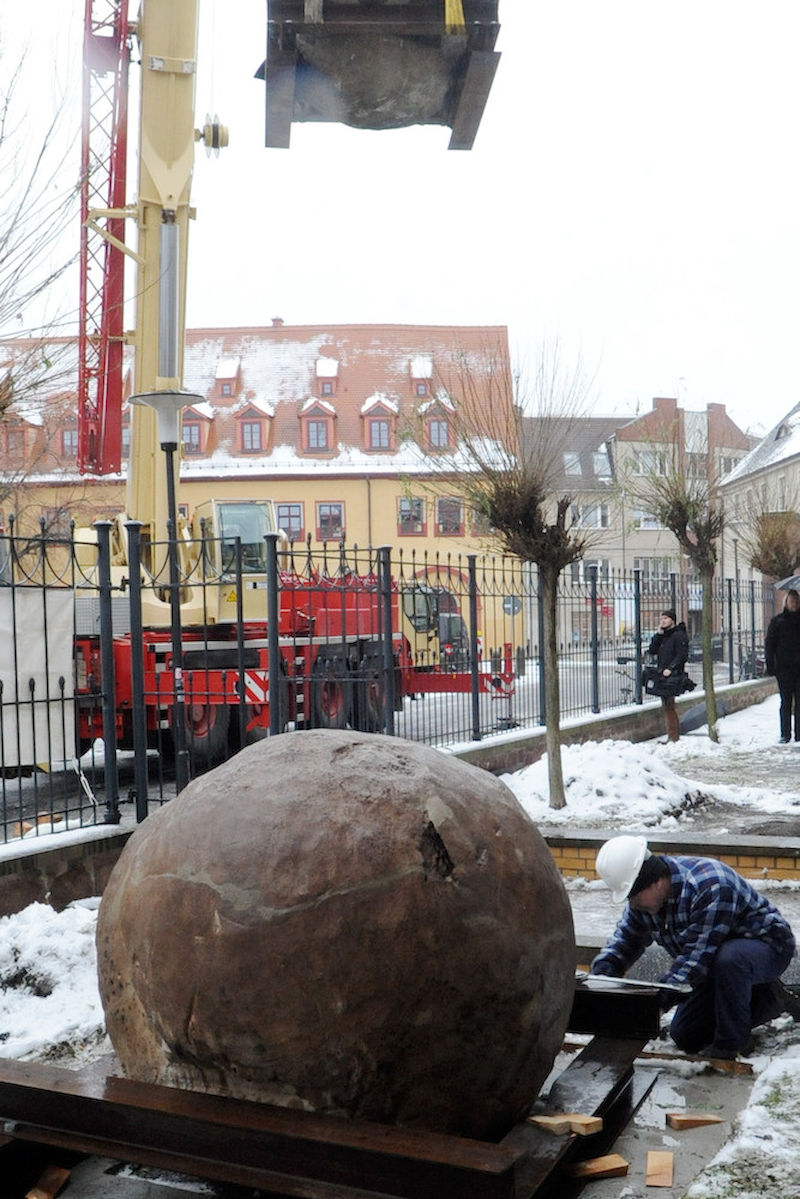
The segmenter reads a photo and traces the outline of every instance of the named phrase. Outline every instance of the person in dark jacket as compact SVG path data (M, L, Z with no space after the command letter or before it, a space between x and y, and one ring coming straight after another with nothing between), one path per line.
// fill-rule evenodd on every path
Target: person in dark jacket
M765 664L767 674L774 675L777 681L780 695L780 743L785 744L791 741L793 723L795 741L800 741L800 592L792 588L787 593L782 612L773 617L768 627L765 642Z
M661 676L666 679L675 674L683 674L689 651L689 641L685 625L681 620L678 624L675 609L661 612L658 631L652 638L648 652L657 657L657 668ZM668 741L679 741L679 720L675 705L675 696L661 696Z

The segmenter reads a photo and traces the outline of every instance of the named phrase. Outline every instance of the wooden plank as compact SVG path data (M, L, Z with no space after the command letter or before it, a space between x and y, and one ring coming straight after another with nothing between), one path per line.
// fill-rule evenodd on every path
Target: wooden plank
M628 1174L629 1164L620 1154L612 1153L580 1162L568 1167L565 1172L572 1178L589 1180L624 1176Z
M70 1176L70 1170L55 1166L48 1166L38 1180L35 1186L27 1192L25 1199L53 1199Z
M645 1184L650 1187L660 1187L671 1188L673 1184L674 1170L674 1154L670 1151L658 1151L652 1150L647 1152Z
M724 1122L722 1117L716 1114L706 1113L668 1112L666 1116L666 1122L669 1127L678 1130L697 1128Z
M602 1130L603 1126L602 1117L584 1115L577 1113L556 1113L528 1116L529 1122L556 1135L561 1135L565 1133L572 1133L582 1136L592 1135Z

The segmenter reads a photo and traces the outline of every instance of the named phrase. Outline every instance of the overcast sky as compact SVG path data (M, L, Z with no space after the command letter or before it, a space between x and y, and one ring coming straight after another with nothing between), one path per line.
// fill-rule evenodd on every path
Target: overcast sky
M201 0L202 27L197 102L198 125L209 112L230 126L231 147L215 158L198 151L193 197L198 215L190 243L190 325L264 324L279 315L288 323L507 323L517 359L533 358L542 340L558 339L567 360L580 355L594 381L595 412L647 410L654 395L676 395L691 409L721 401L741 426L769 428L800 399L795 352L800 328L800 168L798 164L800 7L795 0L773 0L758 6L738 0L676 0L668 6L645 0L500 0L502 60L473 151L447 152L449 130L431 127L373 134L331 125L294 125L291 150L263 149L263 83L252 78L264 55L264 0ZM33 22L34 38L62 74L78 74L82 0L0 0L3 30L11 19ZM49 37L55 21L71 20L74 36ZM47 103L47 92L39 86L31 104Z

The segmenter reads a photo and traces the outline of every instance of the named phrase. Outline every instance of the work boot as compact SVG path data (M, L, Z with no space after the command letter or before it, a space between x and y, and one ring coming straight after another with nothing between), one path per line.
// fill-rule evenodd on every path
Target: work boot
M787 986L780 980L775 980L770 986L775 999L780 1006L781 1011L790 1015L795 1022L800 1022L800 995L797 988Z
M715 1042L701 1050L701 1056L719 1060L734 1060L740 1056L746 1057L751 1056L755 1047L755 1041L753 1037L750 1037L746 1045L739 1049L718 1046Z

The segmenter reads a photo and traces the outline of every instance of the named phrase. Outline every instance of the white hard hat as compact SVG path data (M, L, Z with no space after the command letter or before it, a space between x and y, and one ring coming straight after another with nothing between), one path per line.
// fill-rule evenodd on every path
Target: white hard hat
M603 882L610 888L614 902L621 902L626 899L637 877L644 861L651 856L647 846L647 840L642 836L622 835L611 839L603 844L596 857L596 870Z

